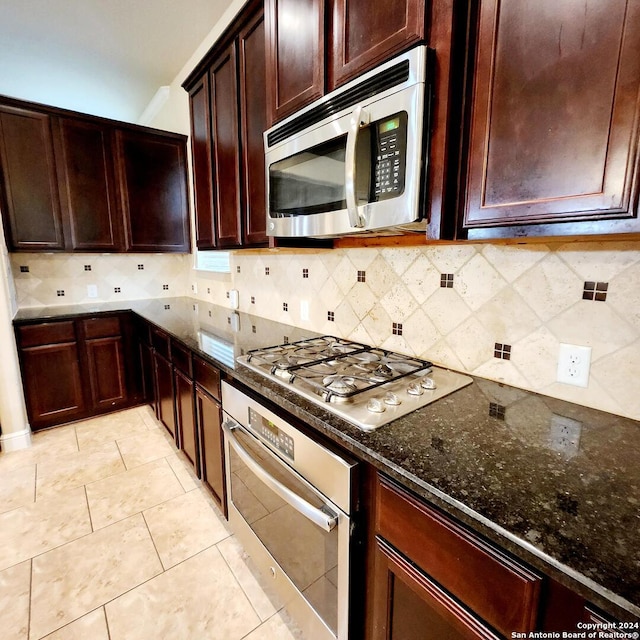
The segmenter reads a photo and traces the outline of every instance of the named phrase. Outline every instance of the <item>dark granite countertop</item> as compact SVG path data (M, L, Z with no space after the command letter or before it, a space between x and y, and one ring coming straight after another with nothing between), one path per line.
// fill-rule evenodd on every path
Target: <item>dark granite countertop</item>
M472 385L368 434L233 362L245 350L308 337L311 332L245 314L235 314L229 309L185 298L19 310L14 323L131 309L218 364L221 369L254 391L266 397L361 458L369 462L518 557L576 591L607 612L624 620L640 616L640 422L475 377Z

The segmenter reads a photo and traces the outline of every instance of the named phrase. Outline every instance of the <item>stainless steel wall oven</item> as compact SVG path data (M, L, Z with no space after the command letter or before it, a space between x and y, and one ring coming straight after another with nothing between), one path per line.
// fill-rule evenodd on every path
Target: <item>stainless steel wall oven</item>
M347 639L349 627L351 523L355 507L356 463L326 448L240 390L223 382L222 395L224 415L223 425L226 461L229 523L253 560L266 576L270 576L277 591L307 637L314 640Z

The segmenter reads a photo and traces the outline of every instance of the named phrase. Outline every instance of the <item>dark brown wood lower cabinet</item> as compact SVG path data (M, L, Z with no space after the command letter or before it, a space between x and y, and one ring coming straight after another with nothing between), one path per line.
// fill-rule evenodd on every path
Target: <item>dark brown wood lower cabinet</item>
M155 383L156 397L156 416L161 421L172 437L177 442L176 433L177 435L174 400L174 382L173 371L171 363L155 351L153 356L154 362Z
M110 336L112 337L99 338L86 341L86 350L88 359L92 404L96 410L114 408L124 405L128 402L128 393L125 375L123 340L121 336Z
M382 539L376 537L375 564L376 598L374 607L373 640L497 640L501 637L487 627L462 605L454 599L412 563Z
M175 398L176 420L179 436L180 447L196 471L197 475L200 476L198 450L199 452L195 407L195 385L192 379L176 368L175 371Z
M221 405L197 384L196 390L197 419L202 443L202 480L210 490L226 517L226 511L224 469L221 422Z

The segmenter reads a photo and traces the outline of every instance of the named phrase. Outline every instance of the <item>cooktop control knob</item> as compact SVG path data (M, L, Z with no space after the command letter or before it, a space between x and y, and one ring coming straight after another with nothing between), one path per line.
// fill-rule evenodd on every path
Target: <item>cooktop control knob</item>
M408 394L412 395L413 396L419 396L423 395L424 392L419 382L413 382L411 383L410 383L407 389Z
M396 394L390 391L385 394L384 399L384 403L391 406L397 406L401 404L400 400Z
M436 383L431 377L427 376L426 376L421 379L420 384L423 389L433 390L437 388L437 384Z
M374 413L383 413L386 409L384 403L378 398L371 398L367 404L367 411Z

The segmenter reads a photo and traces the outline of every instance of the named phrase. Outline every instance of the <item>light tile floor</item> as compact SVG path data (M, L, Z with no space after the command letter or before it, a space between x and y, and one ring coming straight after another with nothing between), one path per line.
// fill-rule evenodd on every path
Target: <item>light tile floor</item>
M0 453L0 638L11 640L301 640L301 633L259 578L210 497L148 407L141 407L34 434L32 448L12 453Z

